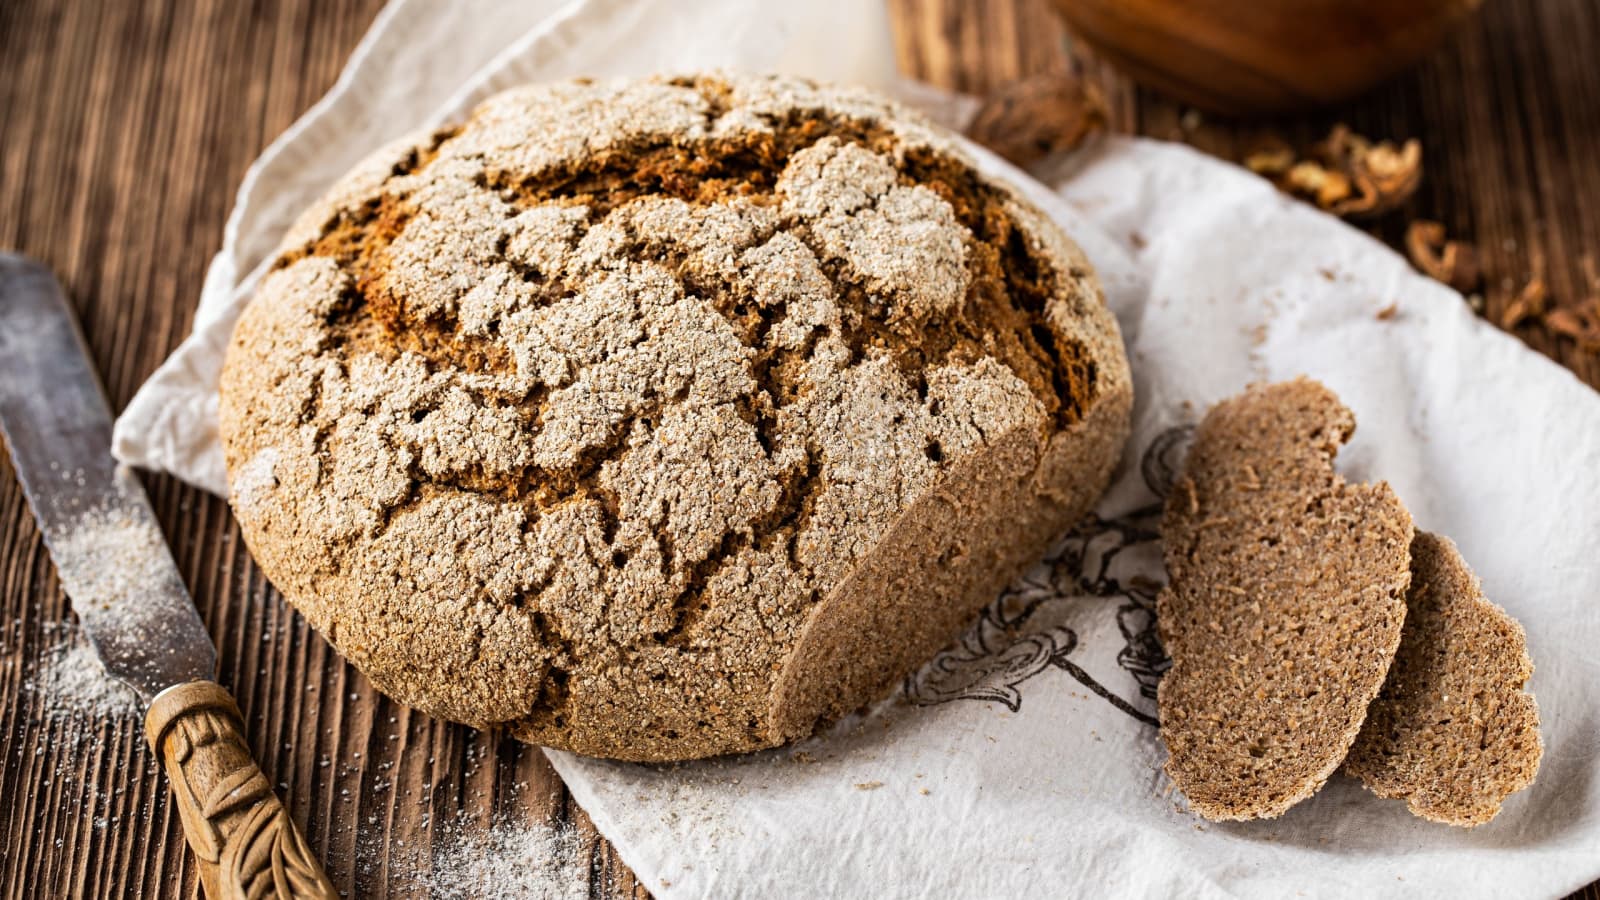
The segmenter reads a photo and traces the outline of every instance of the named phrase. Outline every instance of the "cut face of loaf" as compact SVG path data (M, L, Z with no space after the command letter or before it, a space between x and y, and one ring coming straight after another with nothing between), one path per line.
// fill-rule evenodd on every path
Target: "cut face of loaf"
M1378 796L1405 799L1413 813L1434 821L1468 827L1490 822L1507 796L1532 784L1543 752L1534 697L1522 690L1533 672L1521 626L1482 594L1480 585L1451 541L1419 530L1412 543L1412 580L1407 596L1407 613L1400 648L1382 691L1344 765Z
M683 759L775 746L872 700L956 635L973 614L1092 504L1107 483L1126 436L1132 388L1119 334L1085 259L1060 229L1008 187L988 179L934 126L880 97L794 79L732 75L527 86L489 98L463 124L380 150L299 220L234 333L223 374L220 421L235 513L254 557L290 601L385 693L427 712L585 754L637 760Z
M1325 386L1303 378L1282 384L1257 385L1211 409L1198 428L1184 471L1166 505L1162 529L1169 583L1158 599L1158 630L1173 664L1158 688L1161 734L1170 754L1165 769L1196 811L1212 820L1276 817L1318 790L1344 759L1387 673L1400 641L1410 569L1411 517L1387 485L1347 484L1333 469L1333 456L1354 430L1354 417Z

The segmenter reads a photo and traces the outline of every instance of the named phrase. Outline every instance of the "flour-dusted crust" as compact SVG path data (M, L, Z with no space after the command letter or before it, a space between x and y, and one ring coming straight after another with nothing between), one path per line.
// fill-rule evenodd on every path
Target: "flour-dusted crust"
M871 700L954 635L974 611L1088 508L1106 485L1127 433L1131 386L1118 332L1087 263L1062 233L1010 189L989 180L921 118L868 93L782 78L719 76L525 87L486 100L464 125L380 150L300 220L236 330L223 374L221 424L236 515L263 570L323 634L388 694L431 713L579 752L637 760L683 759L776 745Z
M1404 798L1415 815L1464 828L1483 824L1496 817L1506 796L1533 784L1542 754L1537 703L1524 687L1534 671L1521 625L1484 596L1478 580L1449 539L1419 531L1412 542L1412 578L1407 597L1408 609L1398 655L1344 766L1381 797Z
M1318 790L1346 756L1396 654L1405 617L1412 518L1387 484L1347 484L1333 469L1333 456L1354 430L1354 418L1329 389L1304 377L1280 385L1255 385L1212 409L1203 420L1163 517L1164 555L1170 583L1157 598L1158 629L1173 663L1158 688L1161 735L1170 753L1166 770L1197 812L1209 819L1274 818Z

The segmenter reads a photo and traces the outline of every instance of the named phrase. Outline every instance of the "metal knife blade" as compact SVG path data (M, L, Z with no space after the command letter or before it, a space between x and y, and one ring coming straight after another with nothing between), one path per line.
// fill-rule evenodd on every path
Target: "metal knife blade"
M26 498L44 534L45 542L77 617L110 673L138 690L147 702L167 686L213 677L217 654L179 575L141 485L130 470L117 464L110 453L111 413L77 324L54 275L39 263L14 254L0 253L0 426Z

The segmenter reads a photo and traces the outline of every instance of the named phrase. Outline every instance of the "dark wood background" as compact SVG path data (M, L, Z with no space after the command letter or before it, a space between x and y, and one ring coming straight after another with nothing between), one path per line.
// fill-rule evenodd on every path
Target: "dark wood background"
M243 171L260 150L329 87L381 0L157 0L103 2L0 1L0 247L35 255L60 274L118 409L189 329L197 293ZM183 574L220 649L221 680L236 691L257 757L278 782L337 886L358 897L414 896L410 867L458 817L479 825L501 818L572 823L589 843L593 897L649 896L595 832L536 750L409 712L380 696L285 607L246 555L225 503L163 476L145 479ZM1494 320L1530 276L1543 277L1556 304L1575 304L1600 293L1600 69L1600 5L1588 0L1490 0L1481 16L1420 67L1346 107L1273 124L1292 140L1309 141L1340 120L1373 137L1419 137L1426 148L1426 177L1412 208L1374 228L1396 241L1409 213L1439 220L1478 245L1485 259L1487 314ZM135 725L45 718L22 686L70 613L7 462L0 462L0 898L196 896L198 886L165 785ZM1199 116L1131 84L1071 42L1042 0L892 0L902 68L935 83L980 94L1078 57L1110 101L1113 128L1191 143L1231 157L1260 129ZM1531 323L1518 336L1600 387L1600 360ZM1580 897L1600 900L1592 885Z

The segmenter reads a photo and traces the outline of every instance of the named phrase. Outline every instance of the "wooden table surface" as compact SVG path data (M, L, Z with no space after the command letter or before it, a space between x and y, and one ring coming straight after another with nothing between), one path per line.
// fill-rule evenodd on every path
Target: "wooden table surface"
M60 273L117 409L188 332L199 288L243 171L260 150L329 87L382 0L221 0L82 3L50 0L0 2L0 247L35 255ZM588 843L592 897L649 896L592 828L536 749L409 712L379 695L288 608L250 562L225 503L165 476L145 479L183 575L220 650L220 679L237 694L257 757L278 782L335 884L352 897L400 897L426 893L409 875L451 822L547 821L573 824ZM1408 213L1438 220L1477 243L1485 261L1487 313L1494 320L1529 276L1541 276L1558 305L1600 295L1600 81L1592 57L1600 42L1600 6L1589 0L1499 0L1423 65L1347 107L1274 123L1289 138L1308 141L1341 120L1372 136L1422 139L1426 178L1410 211L1377 224L1378 234L1397 241ZM7 461L0 463L0 898L196 896L199 888L166 787L135 723L48 717L24 685L38 662L58 642L70 612ZM940 85L981 93L1079 56L1110 102L1113 128L1191 143L1229 157L1258 129L1197 115L1129 83L1070 40L1042 0L892 0L902 68ZM1600 387L1600 360L1531 324L1517 334ZM1593 884L1579 896L1600 900Z

